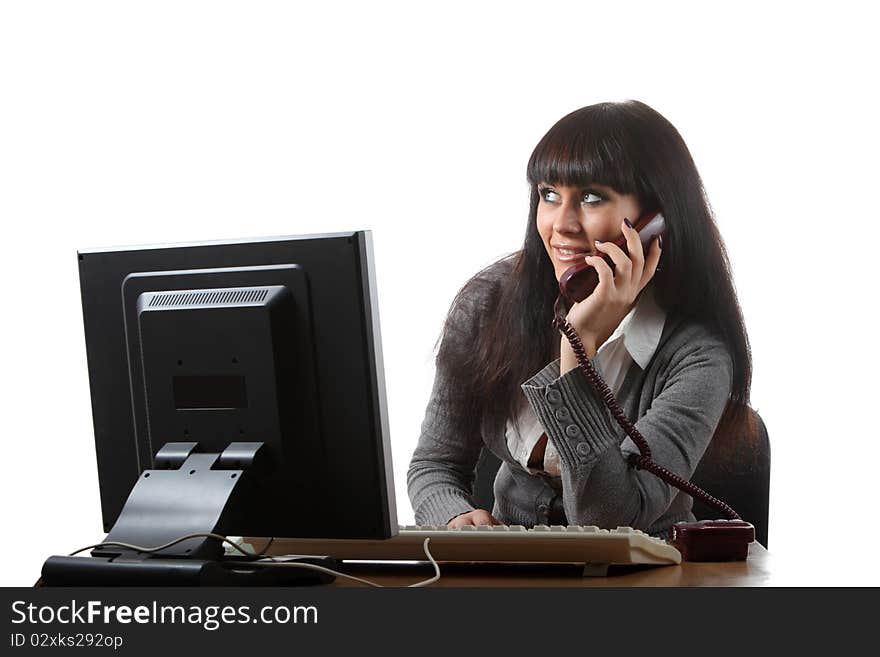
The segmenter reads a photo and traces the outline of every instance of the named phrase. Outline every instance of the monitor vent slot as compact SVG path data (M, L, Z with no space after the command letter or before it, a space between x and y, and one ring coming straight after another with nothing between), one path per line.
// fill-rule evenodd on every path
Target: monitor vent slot
M161 307L235 305L247 303L259 303L265 301L269 293L269 289L261 288L254 289L238 289L203 291L169 292L156 294L150 298L148 307Z

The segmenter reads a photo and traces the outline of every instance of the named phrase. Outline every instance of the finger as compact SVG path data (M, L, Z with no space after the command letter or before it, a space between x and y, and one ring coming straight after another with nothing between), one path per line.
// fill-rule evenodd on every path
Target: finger
M595 269L599 277L599 281L594 292L605 294L615 289L614 279L614 275L610 267L603 257L599 256L586 256L584 260Z
M639 292L644 288L654 275L659 264L662 251L662 240L656 237L652 242L649 248L639 286Z
M473 512L466 512L456 516L449 521L448 520L447 526L454 528L461 527L461 526L473 524L472 520L472 516Z
M640 281L643 273L645 259L640 237L638 232L629 223L627 219L623 220L621 227L622 232L626 240L627 250L630 258L633 264L632 276L632 280L636 281Z
M474 514L474 524L478 526L489 525L500 525L505 524L498 520L488 512L484 510L480 510L482 512Z
M472 518L473 520L473 524L479 526L489 525L493 524L493 519L490 513L484 510L480 510L474 513Z
M620 278L628 280L632 275L633 262L621 248L617 246L614 242L608 241L601 242L597 240L595 243L597 250L607 254L613 260L615 267L614 277L620 276Z

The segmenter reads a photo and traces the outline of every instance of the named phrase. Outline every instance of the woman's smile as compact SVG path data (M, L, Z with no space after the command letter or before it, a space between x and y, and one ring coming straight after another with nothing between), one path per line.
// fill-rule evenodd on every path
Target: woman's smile
M555 259L561 262L572 263L582 261L586 255L591 255L591 251L583 248L578 249L572 248L563 248L551 245L553 248Z

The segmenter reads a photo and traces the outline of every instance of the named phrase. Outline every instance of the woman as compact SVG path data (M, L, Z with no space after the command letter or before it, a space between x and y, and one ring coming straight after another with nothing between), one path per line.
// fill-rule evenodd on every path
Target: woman
M590 296L570 308L567 318L580 337L590 359L650 446L655 462L689 479L714 435L736 435L745 422L751 374L749 346L726 255L693 160L680 134L664 117L640 101L592 104L557 121L536 147L526 169L531 191L529 220L522 249L479 272L459 292L448 315L441 338L435 382L408 475L408 489L418 525L573 524L607 527L632 526L662 537L676 521L693 521L692 499L648 472L630 467L626 458L637 451L580 371L568 340L551 325L560 276L568 267L585 260L598 272L599 284ZM484 445L503 461L494 482L495 504L493 510L475 508L471 495L476 462ZM666 219L666 232L644 252L630 221L656 210ZM623 234L628 254L610 242ZM602 254L615 263L612 271Z

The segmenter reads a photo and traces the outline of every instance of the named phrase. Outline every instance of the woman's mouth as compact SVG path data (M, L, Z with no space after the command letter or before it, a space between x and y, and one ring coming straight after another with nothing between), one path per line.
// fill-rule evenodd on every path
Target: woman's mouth
M583 261L585 256L589 255L589 252L585 251L579 251L571 249L565 249L553 246L553 249L555 258L562 262L579 262Z

